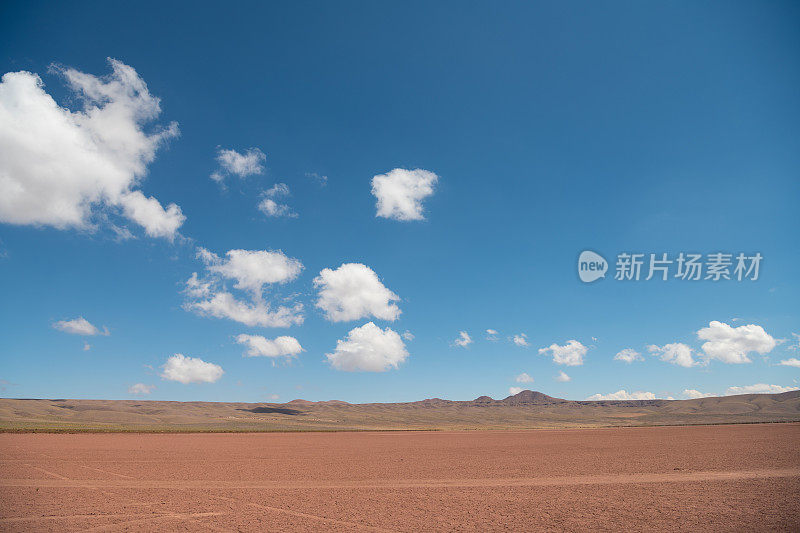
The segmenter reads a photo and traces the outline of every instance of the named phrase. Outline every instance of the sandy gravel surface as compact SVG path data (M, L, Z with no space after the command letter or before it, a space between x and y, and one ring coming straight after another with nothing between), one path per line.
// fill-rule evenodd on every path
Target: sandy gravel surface
M800 530L800 424L753 425L521 431L222 434L0 434L0 531L321 531L654 530L751 531Z

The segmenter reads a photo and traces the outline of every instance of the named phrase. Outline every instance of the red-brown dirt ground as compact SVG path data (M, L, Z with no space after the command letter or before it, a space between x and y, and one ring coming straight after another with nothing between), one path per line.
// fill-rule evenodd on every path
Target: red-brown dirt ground
M763 531L800 530L800 424L745 425L512 431L198 434L0 434L0 531L341 531L634 530Z

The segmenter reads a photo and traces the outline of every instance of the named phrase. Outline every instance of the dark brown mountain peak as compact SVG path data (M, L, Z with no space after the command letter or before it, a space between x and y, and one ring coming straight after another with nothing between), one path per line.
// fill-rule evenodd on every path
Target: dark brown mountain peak
M477 404L488 404L496 402L491 397L484 395L479 397L472 401L472 403Z
M516 394L508 397L501 402L508 405L548 405L567 402L565 400L551 397L538 391L524 390Z

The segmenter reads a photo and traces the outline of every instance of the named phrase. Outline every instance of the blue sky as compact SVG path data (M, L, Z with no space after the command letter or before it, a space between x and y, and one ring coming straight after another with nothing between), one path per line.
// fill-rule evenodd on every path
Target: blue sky
M774 385L746 390L783 390L800 384L798 352L798 199L800 195L800 6L791 2L435 3L207 3L114 5L7 2L0 9L0 59L5 76L0 96L0 213L0 395L10 397L131 398L224 401L292 400L405 401L435 396L453 399L507 396L514 386L572 399L627 391L682 399L688 390L724 395L731 386ZM762 254L758 280L614 280L615 261L620 252ZM244 305L284 306L303 322L275 328L215 316L197 305L223 292ZM579 281L576 260L583 249L598 252L609 262L609 276L589 284ZM256 265L231 262L230 250L255 252ZM186 293L191 274L210 286L204 295ZM252 346L239 335L263 337L257 357L242 357ZM613 358L626 347L640 354L630 363ZM464 330L473 342L463 347L454 342ZM512 342L524 332L526 347ZM515 381L524 372L535 381Z

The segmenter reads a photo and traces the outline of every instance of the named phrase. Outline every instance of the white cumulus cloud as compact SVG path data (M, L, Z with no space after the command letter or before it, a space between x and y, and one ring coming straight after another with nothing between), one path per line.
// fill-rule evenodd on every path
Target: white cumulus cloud
M383 330L372 322L368 322L362 326L352 329L345 339L338 340L335 350L325 355L334 369L345 371L383 372L399 366L409 355L399 334L387 327Z
M777 344L776 340L771 336L760 326L752 324L740 326L735 328L725 323L717 321L711 321L708 327L700 329L697 333L699 339L707 341L701 346L706 358L713 359L732 364L751 363L748 353L756 353L763 355L770 352Z
M209 298L185 303L186 309L203 316L232 320L251 327L257 326L262 327L287 327L302 324L304 320L302 313L304 307L299 303L289 306L282 305L275 307L266 302L258 300L251 303L238 299L228 292L216 292Z
M644 360L640 353L630 348L625 348L619 352L614 356L614 360L622 361L626 363L632 363L638 360Z
M202 278L195 273L186 281L184 292L188 299L183 308L203 316L233 320L248 326L275 327L287 327L304 322L303 304L286 302L274 305L263 298L264 286L287 283L297 278L304 267L299 260L286 256L282 251L248 250L229 250L224 259L204 248L198 248L197 257L205 263L207 272ZM245 294L239 298L225 288L224 280L234 280L234 287Z
M630 393L623 389L616 392L603 395L604 394L595 394L587 398L588 401L619 400L653 400L657 398L653 392L638 391Z
M299 342L296 338L288 336L280 336L274 339L268 339L262 336L254 335L241 334L236 337L237 344L246 345L248 348L244 355L248 357L257 357L261 356L265 357L276 358L283 357L290 358L304 351Z
M178 230L185 220L181 210L176 204L171 204L165 209L157 199L145 196L141 191L137 190L121 194L120 201L124 215L144 228L146 234L151 237L163 237L171 240L178 234Z
M785 360L781 360L778 365L794 367L800 368L800 359L794 358L790 358Z
M225 149L219 148L217 154L216 158L219 165L219 169L212 173L210 177L215 181L219 183L223 183L227 175L233 175L243 178L252 175L264 173L264 163L266 159L265 154L258 148L254 147L247 149L243 154L232 149Z
M567 382L571 381L571 377L563 371L559 371L559 373L556 377L555 379L560 382Z
M146 131L145 126L155 120L161 112L159 99L150 94L146 85L133 68L117 60L108 59L113 73L104 77L98 77L69 68L57 69L83 107L74 111L60 105L46 92L40 76L26 71L5 73L0 86L0 223L93 230L110 215L121 215L143 227L147 235L173 240L185 219L179 206L171 202L166 208L156 199L137 190L158 150L166 140L179 135L176 123ZM111 225L121 235L131 235L127 230Z
M569 366L578 366L583 364L588 348L576 340L569 340L565 345L561 346L554 343L551 346L539 349L539 355L552 355L554 363Z
M432 172L420 169L411 170L396 168L385 174L374 176L372 180L372 193L377 199L377 216L401 221L424 220L422 201L434 193L434 187L438 180L438 176Z
M63 320L55 322L52 326L56 329L67 333L86 336L109 335L108 327L103 327L102 331L83 317L79 317L71 320Z
M534 378L529 375L528 374L524 372L516 376L515 381L519 383L532 383L534 382Z
M648 351L653 355L658 356L663 361L678 365L684 367L691 367L698 364L693 357L693 352L692 348L685 344L681 343L671 343L663 346L651 345L647 346Z
M521 387L513 387L513 386L509 388L509 394L512 395L516 395L520 393L525 389Z
M358 263L347 263L334 270L329 268L323 269L313 282L318 291L316 306L324 312L327 319L334 322L348 321L371 317L391 321L396 320L402 311L394 302L401 299L384 285L374 271L366 265Z
M799 390L798 387L788 386L783 386L772 384L759 383L757 384L742 386L731 386L726 391L726 395L757 394L775 394Z
M138 383L131 385L128 389L128 394L139 395L149 395L156 387L153 385L149 385L142 383Z
M208 270L229 279L236 280L235 288L242 290L248 290L260 295L264 284L285 283L296 279L304 267L299 260L288 257L281 251L251 250L234 249L226 252L226 259L222 259L207 250L200 251L200 256L206 260Z
M465 331L460 331L458 337L452 341L451 345L465 348L474 342L473 341L469 334Z
M184 384L195 383L213 383L219 380L225 372L219 365L204 361L198 358L188 357L178 353L168 358L166 362L163 366L163 371L160 375L163 379L180 382Z

